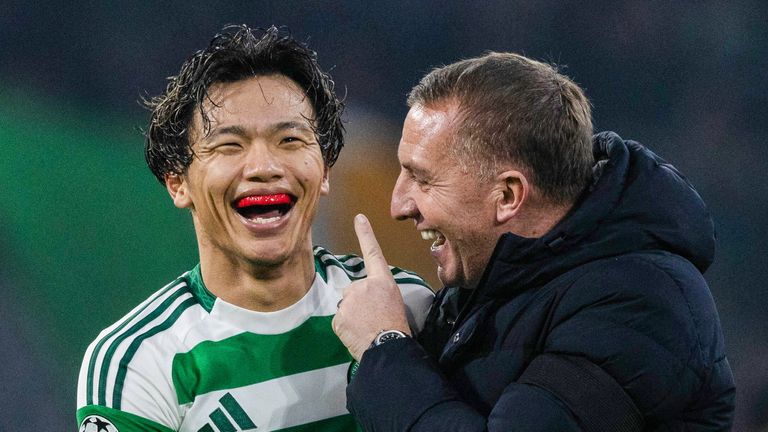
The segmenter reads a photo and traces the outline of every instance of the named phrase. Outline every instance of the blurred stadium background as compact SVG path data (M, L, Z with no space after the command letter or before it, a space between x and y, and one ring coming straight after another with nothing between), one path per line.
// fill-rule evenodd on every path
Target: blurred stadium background
M647 1L537 1L354 2L350 1L246 1L86 2L2 0L0 10L0 316L0 431L73 430L77 374L84 350L100 329L109 325L152 292L198 261L189 214L176 210L143 163L141 128L148 118L136 102L141 95L156 95L187 56L204 45L226 23L245 23L252 26L284 25L318 52L321 65L332 70L340 94L346 94L348 143L331 175L332 192L316 223L315 240L339 253L358 250L351 224L355 212L369 213L391 263L418 270L436 284L427 248L410 225L388 219L388 197L397 172L395 153L408 90L432 67L490 50L519 52L540 60L556 62L587 91L593 103L597 130L609 129L645 144L680 168L698 188L716 219L720 239L716 262L706 275L718 305L738 386L737 431L768 431L768 261L768 196L766 136L768 115L768 4L760 0L673 2Z

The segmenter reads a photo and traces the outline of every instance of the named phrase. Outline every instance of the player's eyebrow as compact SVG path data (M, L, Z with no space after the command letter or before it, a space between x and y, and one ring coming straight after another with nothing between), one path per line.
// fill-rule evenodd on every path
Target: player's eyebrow
M288 130L296 130L299 132L309 133L314 134L314 130L307 122L297 121L283 121L270 126L266 132L269 134L273 134ZM237 125L233 125L214 129L206 136L206 141L209 142L221 135L226 135L230 134L242 137L246 137L250 134L244 127Z
M311 126L307 122L295 121L286 121L284 122L280 122L276 124L270 128L272 132L279 132L290 129L296 129L303 132L315 133Z
M206 141L210 142L215 138L221 135L226 135L228 134L240 136L248 136L246 131L243 127L236 125L213 129L206 137Z

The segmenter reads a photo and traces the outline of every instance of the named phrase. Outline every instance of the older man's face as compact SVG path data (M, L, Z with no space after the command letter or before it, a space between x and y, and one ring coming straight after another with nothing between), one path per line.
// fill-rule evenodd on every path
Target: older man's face
M392 195L391 216L401 220L412 218L423 239L431 241L431 254L438 267L438 276L445 286L476 287L497 241L494 196L491 183L482 181L475 175L463 171L447 148L451 143L457 111L455 104L445 102L428 107L416 105L409 111L404 124L398 154L401 170Z

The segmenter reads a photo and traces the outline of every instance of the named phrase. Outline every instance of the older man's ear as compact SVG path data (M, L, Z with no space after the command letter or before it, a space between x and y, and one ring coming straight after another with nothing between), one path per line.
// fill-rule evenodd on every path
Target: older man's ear
M496 215L497 223L504 224L514 217L519 214L530 193L530 185L526 177L522 172L515 170L509 170L503 172L496 177L496 186L494 191L496 195Z

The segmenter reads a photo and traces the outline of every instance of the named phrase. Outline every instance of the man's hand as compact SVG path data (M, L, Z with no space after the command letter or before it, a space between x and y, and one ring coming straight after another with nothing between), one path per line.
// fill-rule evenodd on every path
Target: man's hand
M407 320L403 300L369 222L365 216L360 214L355 217L354 225L364 259L367 277L352 283L345 289L342 301L332 323L333 329L355 359L359 361L363 353L371 344L381 330L398 330L410 335L410 330Z

